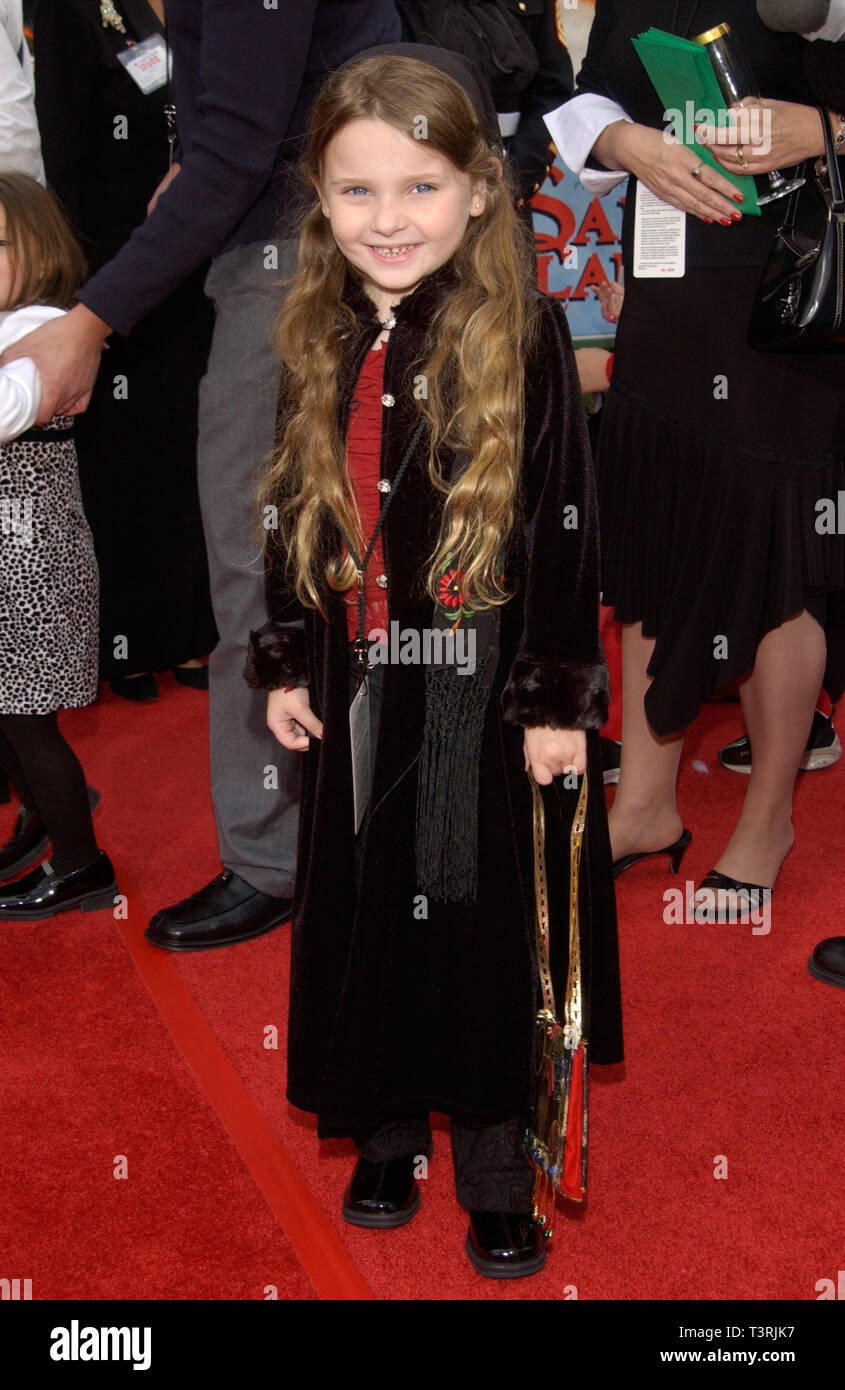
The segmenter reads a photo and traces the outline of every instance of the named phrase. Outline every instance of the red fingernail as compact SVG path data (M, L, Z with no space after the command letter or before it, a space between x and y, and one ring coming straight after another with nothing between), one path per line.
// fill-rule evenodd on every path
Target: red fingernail
M741 214L737 212L732 213L732 217L734 221L741 221Z
M735 201L740 202L744 202L744 197L745 196L738 192L732 196Z
M714 219L708 217L705 219L707 223L712 225L714 223Z
M729 227L729 226L733 225L732 221L727 218L720 218L721 225Z

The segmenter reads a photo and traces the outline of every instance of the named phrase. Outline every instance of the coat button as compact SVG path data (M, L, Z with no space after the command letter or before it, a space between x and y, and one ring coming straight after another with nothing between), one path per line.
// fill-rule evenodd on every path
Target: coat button
M376 577L376 582L377 586L382 589L386 589L388 584L388 579L385 574L381 574Z
M391 407L396 403L393 395L386 393L381 396L381 402L384 407Z
M391 489L391 485L389 481L385 479L380 479L377 484L377 489L380 493L385 494L390 493Z

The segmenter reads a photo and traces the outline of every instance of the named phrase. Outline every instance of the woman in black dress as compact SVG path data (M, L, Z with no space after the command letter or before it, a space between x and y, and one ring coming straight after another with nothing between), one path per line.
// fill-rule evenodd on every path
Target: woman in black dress
M817 534L815 503L845 487L845 419L840 358L757 353L745 345L754 294L784 207L779 201L763 206L761 217L742 216L733 185L683 145L665 141L662 104L630 42L651 25L689 38L726 21L750 60L771 113L771 147L767 155L752 141L739 152L749 174L787 168L824 153L822 122L804 74L802 38L769 30L746 0L680 0L672 6L644 0L600 0L569 119L579 123L601 97L591 165L630 174L623 234L626 294L598 457L604 598L623 624L623 760L610 826L617 872L643 853L672 850L676 865L687 841L674 797L685 727L695 719L702 698L738 678L754 764L741 816L712 875L696 897L711 918L767 904L783 858L792 846L791 800L821 681L835 700L843 689L841 639L835 639L845 577L843 537ZM685 275L676 279L637 279L631 272L636 181L687 214ZM736 142L713 147L725 168L739 168ZM842 118L830 111L834 132Z
M101 576L101 671L119 692L135 698L153 698L157 690L151 673L130 681L124 678L172 667L183 683L198 684L208 679L196 659L216 644L196 483L197 391L208 353L213 313L202 292L202 269L185 282L126 337L112 335L87 412L77 419L77 445L84 502L94 536ZM170 98L169 81L145 93L121 61L136 43L156 37L165 46L163 0L53 0L37 9L35 28L38 114L48 182L61 199L80 237L92 273L109 260L146 216L148 202L168 168L168 129L164 108Z

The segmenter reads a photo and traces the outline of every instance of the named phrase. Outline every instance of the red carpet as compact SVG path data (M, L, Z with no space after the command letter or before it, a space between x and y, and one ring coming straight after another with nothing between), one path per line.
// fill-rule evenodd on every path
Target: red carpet
M131 708L106 692L100 707L65 715L64 725L103 799L96 820L99 838L121 867L130 916L69 914L53 923L0 927L0 981L5 1059L3 1082L2 1277L31 1278L33 1298L262 1299L562 1299L576 1292L579 1299L816 1299L816 1284L845 1266L840 1170L844 993L812 980L805 961L819 937L845 932L840 815L844 766L801 776L796 807L797 842L776 886L770 935L752 935L750 926L674 926L663 921L663 891L678 884L660 863L636 867L618 883L628 1061L624 1067L592 1070L589 1197L586 1209L564 1208L545 1272L524 1282L489 1282L471 1271L462 1250L464 1219L453 1197L448 1134L440 1121L421 1213L408 1228L373 1234L343 1224L338 1207L354 1151L347 1141L317 1144L314 1120L288 1107L283 1090L288 929L230 950L174 958L145 944L142 936L147 914L206 882L219 868L208 792L205 697L163 678L159 703ZM681 807L694 836L682 876L697 879L715 863L747 783L716 764L716 749L740 729L737 705L708 705L687 747L681 774ZM11 828L12 810L0 808L0 836ZM279 1048L265 1047L272 1026L278 1030Z

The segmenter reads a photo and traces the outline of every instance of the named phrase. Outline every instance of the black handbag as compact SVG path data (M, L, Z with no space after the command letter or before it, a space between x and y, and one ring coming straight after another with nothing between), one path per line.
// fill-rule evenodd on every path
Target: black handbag
M402 20L404 40L448 49L476 61L487 81L497 111L507 112L519 110L521 95L538 70L539 62L536 50L519 22L499 0L395 0Z
M749 347L774 352L840 352L845 344L845 209L841 173L826 110L820 106L826 150L823 162L807 161L802 170L808 182L789 196L784 216L757 291L748 334Z

